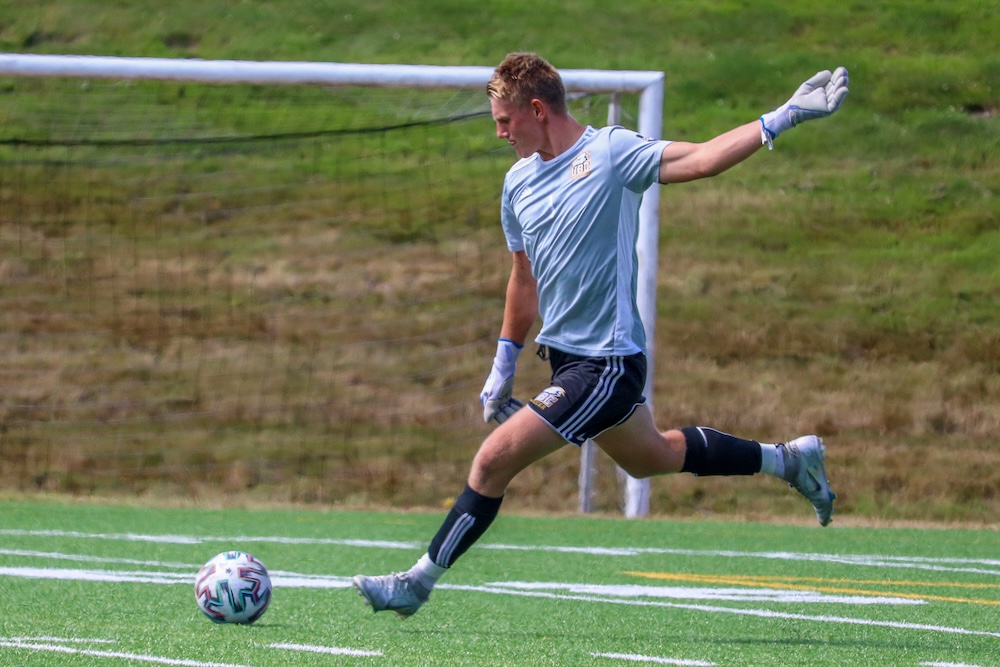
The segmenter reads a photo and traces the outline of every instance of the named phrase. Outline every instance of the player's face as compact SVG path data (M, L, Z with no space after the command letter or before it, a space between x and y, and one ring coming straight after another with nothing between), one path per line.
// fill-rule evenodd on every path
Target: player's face
M543 146L544 132L536 109L531 104L520 108L505 101L490 98L491 109L493 118L496 124L497 137L505 140L512 146L519 157L525 158L539 151Z

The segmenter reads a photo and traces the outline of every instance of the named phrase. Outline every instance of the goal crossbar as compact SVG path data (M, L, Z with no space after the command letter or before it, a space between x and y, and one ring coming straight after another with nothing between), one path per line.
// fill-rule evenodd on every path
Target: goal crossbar
M249 61L0 53L0 77L58 77L179 81L226 84L260 84L413 88L447 88L484 89L494 68L479 66L451 66L279 61ZM655 71L617 71L582 69L566 69L559 72L568 91L611 94L614 108L616 93L639 94L638 132L653 139L661 136L664 87L664 73ZM656 308L656 282L658 258L659 191L656 184L645 192L639 213L638 260L638 305L646 332L649 369L654 367L654 351ZM649 482L626 477L623 512L630 517L645 516L649 510ZM588 512L590 488L588 469L593 456L593 443L587 443L581 460L580 509ZM649 372L645 389L646 400L651 404L653 397L653 379ZM613 109L609 114L609 123L615 116Z
M379 64L358 64L323 62L211 60L121 57L14 54L0 54L0 75L27 77L82 77L128 79L145 79L223 83L312 85L347 85L401 87L439 87L482 88L493 72L492 67ZM568 90L606 93L625 92L640 93L663 82L662 72L634 71L572 70L559 71Z

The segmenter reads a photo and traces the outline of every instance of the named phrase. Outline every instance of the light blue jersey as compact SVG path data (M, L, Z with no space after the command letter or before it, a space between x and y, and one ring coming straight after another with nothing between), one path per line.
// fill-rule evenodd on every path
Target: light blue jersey
M650 140L622 127L608 127L598 130L588 127L571 149L546 162L536 154L515 163L505 177L502 201L501 220L510 251L525 251L537 282L542 328L535 341L575 355L594 357L625 355L646 351L645 333L636 302L638 212L643 192L657 181L662 150L670 142Z

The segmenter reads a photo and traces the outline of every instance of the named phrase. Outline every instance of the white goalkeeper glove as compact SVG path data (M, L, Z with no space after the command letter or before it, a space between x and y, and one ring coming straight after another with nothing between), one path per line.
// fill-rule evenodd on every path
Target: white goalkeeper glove
M773 140L784 131L805 121L828 116L837 110L848 93L849 72L843 67L838 67L832 74L827 70L821 71L802 84L785 104L778 108L761 116L762 127L760 140L768 145L769 149L773 149Z
M523 347L510 339L499 338L498 344L491 371L488 376L480 396L484 410L483 414L485 422L495 421L500 425L524 405L512 396L516 362Z

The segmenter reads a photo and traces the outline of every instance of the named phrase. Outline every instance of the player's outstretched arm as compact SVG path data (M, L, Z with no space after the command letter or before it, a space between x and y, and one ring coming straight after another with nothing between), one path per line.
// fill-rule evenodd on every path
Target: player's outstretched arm
M805 121L828 116L837 110L848 93L848 74L845 68L839 67L832 73L828 71L819 72L801 85L784 105L763 115L760 119L740 126L703 143L673 142L666 146L661 157L659 182L664 184L684 182L717 175L741 162L765 145L773 147L773 139L788 129Z
M667 145L662 152L659 173L659 182L663 184L685 182L715 176L745 160L761 148L760 137L760 121L753 121L722 134L706 142L696 143L675 141Z

